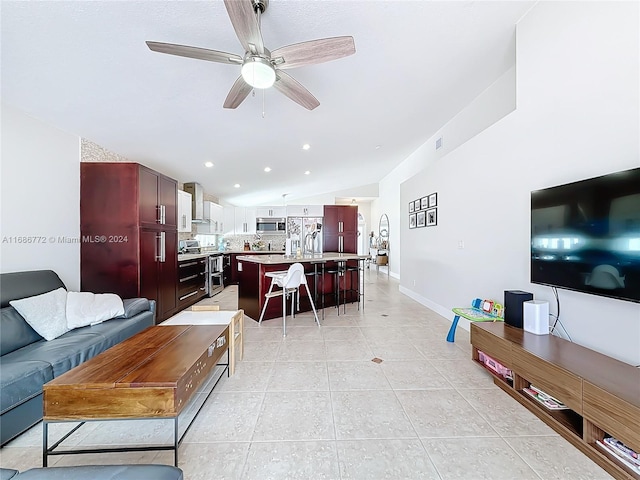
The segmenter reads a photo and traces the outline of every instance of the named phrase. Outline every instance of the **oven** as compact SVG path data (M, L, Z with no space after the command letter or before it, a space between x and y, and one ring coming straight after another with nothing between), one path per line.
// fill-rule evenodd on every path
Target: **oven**
M207 284L207 288L208 296L211 297L215 295L224 289L223 272L223 255L221 254L213 254L208 257L209 261L208 267Z

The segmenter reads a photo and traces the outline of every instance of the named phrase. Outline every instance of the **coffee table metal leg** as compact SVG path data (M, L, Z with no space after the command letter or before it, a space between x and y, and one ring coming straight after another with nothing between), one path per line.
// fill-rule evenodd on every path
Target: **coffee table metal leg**
M47 421L43 421L43 467L47 467L48 465L48 423Z
M179 433L178 416L176 416L174 422L174 466L178 468L178 457L179 437Z

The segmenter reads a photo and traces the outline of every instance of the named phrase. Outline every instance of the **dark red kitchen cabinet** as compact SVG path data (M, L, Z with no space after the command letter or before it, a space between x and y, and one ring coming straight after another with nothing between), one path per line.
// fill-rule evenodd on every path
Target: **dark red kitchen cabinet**
M157 321L162 321L175 313L176 305L177 271L177 181L136 163L81 163L81 185L80 206L81 228L81 287L83 291L116 293L124 298L145 297L157 301Z
M323 251L328 252L357 253L357 207L350 206L324 205L323 232Z

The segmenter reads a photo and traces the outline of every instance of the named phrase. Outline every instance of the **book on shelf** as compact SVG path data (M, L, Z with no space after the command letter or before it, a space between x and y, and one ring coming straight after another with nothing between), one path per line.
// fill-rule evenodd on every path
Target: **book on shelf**
M613 456L628 468L636 474L640 474L640 466L632 462L632 458L627 456L618 449L610 445L599 440L596 440L596 445L606 452Z
M560 401L536 387L530 384L530 387L524 388L523 391L528 395L539 403L544 407L550 410L566 410L569 408Z

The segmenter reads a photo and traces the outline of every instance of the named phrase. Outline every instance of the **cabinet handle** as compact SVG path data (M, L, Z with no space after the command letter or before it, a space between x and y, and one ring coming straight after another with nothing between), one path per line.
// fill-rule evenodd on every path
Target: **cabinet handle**
M179 301L181 301L192 296L197 294L199 292L196 290L179 298Z
M185 282L190 280L199 276L198 274L195 274L188 277L182 278L179 279L179 282Z
M160 261L161 261L162 256L161 258L162 245L161 247L162 237L160 233L156 234L155 255L155 261L159 262Z
M201 262L194 261L192 262L186 263L182 263L182 262L179 264L179 268L181 268L196 265Z
M165 232L160 232L160 260L163 264L167 258L167 248L165 240L166 240L165 236Z

